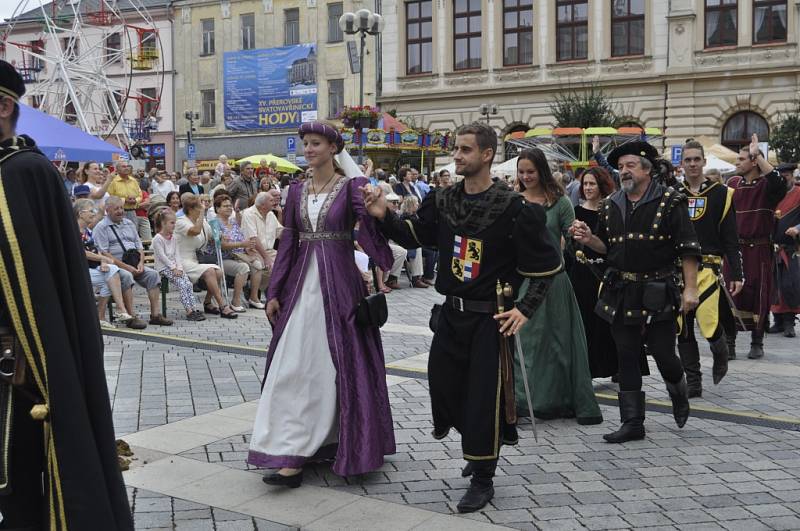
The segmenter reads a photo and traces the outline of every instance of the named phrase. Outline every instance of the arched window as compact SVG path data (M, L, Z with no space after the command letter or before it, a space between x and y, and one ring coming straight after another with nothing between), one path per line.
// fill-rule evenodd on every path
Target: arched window
M749 145L752 133L757 133L760 142L767 142L769 139L769 126L765 119L759 114L749 111L743 111L735 114L729 118L723 128L722 135L722 144L725 146L738 153L741 148Z
M510 142L504 142L504 160L509 160L519 155L520 148ZM529 130L529 126L526 124L519 123L511 127L507 130L503 136L505 137L505 135L517 132L525 132Z

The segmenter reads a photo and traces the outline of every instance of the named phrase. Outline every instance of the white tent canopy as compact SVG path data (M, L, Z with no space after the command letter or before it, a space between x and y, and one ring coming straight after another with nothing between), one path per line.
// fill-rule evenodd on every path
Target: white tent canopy
M712 154L708 153L706 155L706 164L703 169L704 172L713 169L717 170L722 174L730 173L735 171L736 166L727 162Z
M516 177L517 171L517 162L519 157L514 157L514 158L507 160L504 162L493 166L492 171L496 175L501 177L507 175L512 177Z

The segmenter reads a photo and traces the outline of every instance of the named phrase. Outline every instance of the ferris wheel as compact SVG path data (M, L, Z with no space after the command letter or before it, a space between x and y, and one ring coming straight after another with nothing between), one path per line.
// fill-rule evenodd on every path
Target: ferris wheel
M164 83L164 53L158 27L142 0L21 0L8 22L0 28L0 57L14 64L28 86L26 94L33 106L104 139L110 139L120 146L130 150L136 144L149 140L151 131L157 128L156 118Z

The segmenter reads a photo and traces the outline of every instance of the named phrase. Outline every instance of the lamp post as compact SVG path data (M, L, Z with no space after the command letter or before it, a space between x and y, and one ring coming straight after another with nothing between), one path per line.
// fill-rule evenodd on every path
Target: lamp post
M479 108L479 113L484 116L488 125L490 122L490 115L497 115L498 113L497 105L493 103L488 104L481 104Z
M385 21L380 14L373 13L367 9L360 9L356 13L348 12L343 14L339 20L339 26L342 31L349 35L360 34L359 67L359 106L363 108L364 92L364 49L367 34L372 35L377 35L383 31ZM363 129L359 121L359 151L358 162L360 165L363 161Z

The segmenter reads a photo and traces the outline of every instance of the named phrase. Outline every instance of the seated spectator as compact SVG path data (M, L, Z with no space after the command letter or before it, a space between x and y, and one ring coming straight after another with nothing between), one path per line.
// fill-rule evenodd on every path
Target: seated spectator
M142 198L135 212L137 217L136 221L137 225L137 229L140 237L143 241L151 241L153 237L151 224L148 215L148 210L150 206L150 193L144 188L142 188Z
M146 323L140 319L135 319L127 312L132 306L132 297L133 276L125 275L125 284L123 284L119 268L114 264L112 259L100 254L95 244L90 226L98 213L92 200L84 198L76 200L73 208L80 234L84 247L89 269L90 277L93 289L99 292L97 308L98 316L101 325L110 326L105 317L108 298L112 297L118 308L117 319L121 322L128 324L131 328L140 329L146 328Z
M219 160L215 168L215 176L218 177L222 175L225 170L230 170L231 168L228 162L228 159L226 155L223 154L219 156Z
M204 193L199 195L200 201L204 209L205 213L206 220L209 221L215 217L212 213L212 217L209 217L209 212L213 210L211 195Z
M198 195L202 195L205 191L203 187L200 183L200 179L197 168L192 167L187 171L186 175L188 183L180 186L178 190L181 195L188 192Z
M122 198L111 196L106 201L106 216L94 228L94 239L98 249L104 255L113 259L115 265L122 271L129 273L137 284L146 289L150 305L150 315L149 324L167 326L172 325L172 321L160 314L159 305L160 287L160 275L154 270L144 266L144 255L142 243L133 221L125 217ZM138 262L134 265L127 263L122 260L127 250L131 256L134 251L138 251ZM128 307L128 313L135 317L132 307Z
M79 173L79 181L90 188L90 193L89 198L93 200L97 209L102 213L105 205L105 201L109 195L107 191L111 183L111 179L107 178L106 174L97 162L89 161L84 164Z
M214 195L217 191L222 190L227 191L233 181L233 176L232 171L228 169L217 179L212 180L211 185L211 189L210 194L213 200Z
M219 315L223 318L234 319L239 316L229 305L224 302L221 288L223 281L223 271L216 263L201 263L198 259L198 251L205 249L210 245L215 245L212 229L204 217L204 209L197 196L188 192L181 197L184 214L186 215L177 219L174 233L183 270L192 283L197 283L201 278L205 284L207 291L204 302L204 313ZM218 304L215 308L212 303L212 299ZM205 253L205 257L211 253Z
M416 288L428 288L429 284L423 280L422 276L423 270L423 257L422 248L419 248L411 250L407 250L407 254L406 258L408 263L408 268L411 279L412 286ZM408 195L402 201L400 209L400 215L401 219L409 219L416 216L419 205L419 201L414 195Z
M170 192L177 191L177 187L173 181L169 177L166 170L157 170L151 183L151 191L153 195L160 195L166 198Z
M132 166L127 160L119 160L116 164L116 174L112 179L108 191L108 195L118 197L123 200L124 216L135 224L138 224L136 211L142 199L142 192L140 188L138 180L132 176Z
M79 199L89 198L90 192L91 194L91 189L87 185L83 184L78 184L73 189L73 195L76 200ZM94 208L94 201L92 201L92 205Z
M246 311L242 299L243 288L252 272L251 285L256 286L256 293L261 284L262 269L257 269L251 266L256 257L249 254L255 250L255 243L251 240L246 240L233 212L233 204L230 196L220 194L216 197L214 206L221 233L221 241L223 264L223 270L226 275L234 277L234 288L231 306L235 311L240 313Z
M155 268L161 276L167 278L172 284L178 288L180 295L180 300L185 309L188 321L202 321L206 319L203 313L195 308L195 299L192 283L184 272L180 256L177 251L177 242L174 236L174 231L177 218L170 209L164 208L156 214L156 228L158 232L153 239L152 245L155 261Z
M392 252L393 258L393 264L390 272L383 272L379 271L379 278L383 281L378 283L382 292L386 293L400 289L398 281L405 261L407 256L407 251L402 247L389 240L388 244ZM398 212L400 207L401 197L394 193L386 195L387 207L394 212Z
M404 167L398 170L397 176L399 183L395 185L394 190L395 194L404 197L408 195L414 195L418 200L422 201L422 196L419 190L415 185L413 181L415 174L414 168Z
M241 220L242 234L246 240L253 242L253 248L247 253L255 259L250 262L251 270L251 287L248 301L249 307L261 309L265 306L260 301L258 290L266 290L277 253L275 242L280 236L283 227L279 220L281 209L279 205L281 197L277 191L273 190L267 192L262 192L257 195L253 206L247 208L241 214ZM253 279L254 271L261 271L261 282L257 283Z

